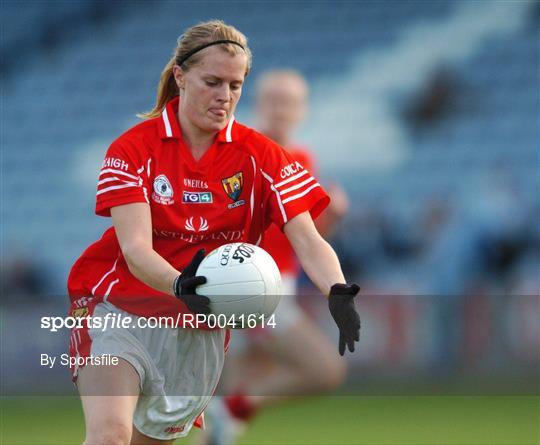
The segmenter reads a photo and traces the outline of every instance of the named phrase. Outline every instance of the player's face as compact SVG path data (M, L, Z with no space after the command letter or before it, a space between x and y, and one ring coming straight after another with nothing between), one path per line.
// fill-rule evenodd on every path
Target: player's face
M265 128L271 129L278 134L289 134L299 122L301 122L305 115L307 98L307 90L305 86L294 79L288 79L286 78L270 82L264 86L257 100L259 116L262 120Z
M241 95L247 64L247 56L243 53L232 55L217 47L211 47L204 50L205 54L197 64L181 74L180 81L181 113L184 113L190 123L204 133L216 133L223 129L227 124L234 112Z

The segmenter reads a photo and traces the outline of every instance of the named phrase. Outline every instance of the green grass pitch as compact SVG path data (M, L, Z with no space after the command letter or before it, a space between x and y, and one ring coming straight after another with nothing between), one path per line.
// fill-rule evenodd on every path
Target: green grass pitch
M520 445L539 444L540 398L536 396L409 396L337 396L333 397L309 397L277 405L266 410L256 419L242 439L241 444L382 444L389 445L412 444L505 444ZM0 445L80 444L83 439L84 424L80 404L77 398L71 397L11 397L2 399L1 408ZM175 442L180 445L186 445L191 441L186 439Z

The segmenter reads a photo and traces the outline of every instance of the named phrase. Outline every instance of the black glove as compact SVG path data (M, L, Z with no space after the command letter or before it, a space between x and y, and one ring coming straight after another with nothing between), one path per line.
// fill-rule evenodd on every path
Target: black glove
M329 309L339 329L339 352L342 357L345 352L345 346L347 345L350 352L354 352L354 342L359 341L360 325L360 318L355 308L354 302L354 298L360 290L359 286L356 284L349 285L345 284L334 284L331 288L329 298Z
M195 276L198 267L205 257L205 249L200 249L194 256L189 264L184 269L181 274L174 280L173 289L175 296L185 303L189 310L195 313L201 313L206 314L210 313L210 299L205 296L196 294L196 287L207 282L206 277L202 276Z

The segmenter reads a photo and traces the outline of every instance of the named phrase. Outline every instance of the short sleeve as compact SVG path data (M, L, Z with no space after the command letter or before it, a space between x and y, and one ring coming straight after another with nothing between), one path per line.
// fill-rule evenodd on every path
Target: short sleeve
M141 202L149 202L148 198L146 166L149 160L145 160L136 146L117 140L110 147L107 152L103 162L98 181L96 199L96 214L102 216L110 216L110 209L116 206Z
M317 180L302 163L276 144L269 141L262 167L263 182L268 196L268 214L272 222L276 223L280 228L291 219L308 210L314 220L328 204L330 199Z
M285 151L290 153L294 159L300 162L304 168L308 169L311 173L317 177L319 174L317 163L314 157L310 151L306 147L297 145Z

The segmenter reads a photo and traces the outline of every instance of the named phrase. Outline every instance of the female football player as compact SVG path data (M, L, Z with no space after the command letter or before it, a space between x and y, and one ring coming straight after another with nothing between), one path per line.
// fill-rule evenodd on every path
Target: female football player
M227 359L224 386L232 395L222 398L216 397L209 406L208 412L209 416L208 443L215 445L234 443L243 430L246 422L253 419L254 414L264 405L281 401L287 396L332 390L345 380L346 366L338 357L329 340L300 308L296 300L297 282L300 270L296 256L287 238L276 224L272 224L265 233L261 246L273 256L281 272L283 296L276 311L276 327L253 334L250 330L238 331L245 334L245 346L239 353L235 348ZM286 150L293 158L310 171L314 171L314 161L310 150L292 141L294 132L305 116L308 104L308 84L299 72L289 69L267 71L258 79L256 87L256 111L259 129ZM333 232L337 223L347 211L349 201L343 190L335 183L328 188L331 202L315 222L320 234L327 237Z
M271 221L284 231L308 276L328 298L329 308L340 332L339 349L343 354L346 346L352 351L359 336L360 321L353 302L359 286L346 284L336 254L315 229L313 219L328 205L329 198L314 178L278 145L262 135L236 122L233 115L251 66L251 54L244 34L220 21L211 21L191 27L180 37L174 54L163 70L159 84L156 104L143 121L116 139L108 149L99 177L96 208L97 215L111 216L113 226L76 261L68 280L72 315L128 321L108 329L99 329L93 324L72 329L70 352L75 359L108 355L118 358L118 364L74 366L72 372L82 401L86 426L85 444L170 444L175 438L187 435L194 424L200 424L201 414L210 400L219 379L228 342L228 331L224 329L195 329L174 325L152 329L143 327L148 317L172 317L175 321L180 314L209 313L209 299L196 293L196 287L205 282L205 277L195 275L206 252L233 240L258 244Z

